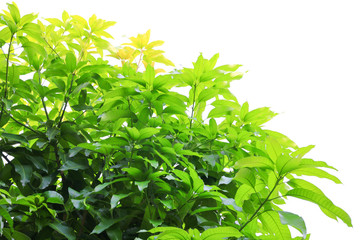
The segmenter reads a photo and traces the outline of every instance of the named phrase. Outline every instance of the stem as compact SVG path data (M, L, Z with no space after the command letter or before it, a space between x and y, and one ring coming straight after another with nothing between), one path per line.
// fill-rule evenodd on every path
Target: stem
M5 79L4 96L4 100L8 99L7 98L7 94L8 78L8 74L10 58L10 54L12 43L12 39L13 41L14 34L12 34L10 40L7 56L6 68ZM2 103L0 115L0 122L3 115L5 103L3 101Z
M69 99L69 97L65 95L63 108L64 109L60 110L59 114L60 118L58 125L59 128L60 126L62 121L66 110ZM71 90L73 83L75 75L75 73L72 73L72 78L70 84L70 86L68 90L68 94L66 95L70 95L71 94Z
M15 119L14 117L9 114L10 118L15 122L20 125L37 134L39 135L43 135L43 133L37 131L31 128L31 127L24 124Z
M129 110L131 113L131 104L130 97L128 97L127 100L128 100ZM130 127L133 127L133 119L130 115L130 121L131 119L130 125L131 123Z
M48 42L44 36L43 38L46 43L50 48L58 57L59 58L60 58L59 54L55 51L55 47L53 48Z
M193 102L191 115L190 120L190 130L192 127L192 123L194 115L195 103L196 103L195 99L196 95L196 90L197 86L195 83L194 87Z
M276 182L273 188L270 192L266 198L260 205L250 218L239 230L240 232L255 218L257 214L264 205L269 199L269 198L272 194L279 183L282 179L282 177L279 177Z
M46 115L46 117L48 121L50 120L49 117L46 107L45 100L44 102L44 97L41 97L42 104ZM36 72L38 72L39 84L40 86L41 84L41 74L40 69Z
M142 59L143 53L142 49L139 57L139 60L137 66L136 72L137 72L140 66L141 61Z

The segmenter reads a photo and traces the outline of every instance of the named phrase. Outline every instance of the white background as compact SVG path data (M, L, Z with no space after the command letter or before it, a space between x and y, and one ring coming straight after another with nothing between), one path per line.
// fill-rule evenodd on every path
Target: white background
M123 36L129 37L152 29L151 40L164 40L165 44L162 48L177 67L191 65L201 51L207 59L216 53L220 53L219 64L241 63L249 71L242 80L233 84L231 90L238 98L240 103L249 101L251 109L258 107L267 106L280 114L265 127L279 131L287 135L301 147L315 143L316 147L308 156L325 162L338 168L339 172L332 172L342 180L343 185L338 185L327 180L314 179L315 184L322 188L328 197L350 214L355 228L349 228L344 224L328 218L314 205L303 201L290 199L286 209L304 217L313 240L353 240L360 239L359 167L360 103L359 83L360 71L360 2L344 0L334 1L295 1L291 0L281 1L270 0L264 1L244 1L160 0L135 1L109 0L94 1L72 0L16 0L22 14L33 12L39 12L41 17L60 17L63 10L87 18L95 13L99 18L119 22L108 30L120 43L124 43ZM5 10L7 1L0 0L0 8Z

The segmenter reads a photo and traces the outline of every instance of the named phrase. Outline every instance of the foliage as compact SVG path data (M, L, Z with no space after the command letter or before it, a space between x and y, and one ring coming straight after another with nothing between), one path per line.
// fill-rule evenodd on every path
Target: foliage
M107 29L116 23L99 19L94 15L87 21L81 17L63 12L61 19L49 18L46 25L33 14L21 15L14 2L0 17L0 45L3 51L0 57L1 100L0 125L0 235L7 239L205 239L309 239L303 219L295 214L282 211L281 206L289 196L316 203L328 217L341 220L351 227L351 220L347 213L332 203L319 188L300 176L316 176L340 183L337 178L323 169L334 169L325 163L304 157L314 146L299 147L283 134L264 129L260 126L276 115L268 107L250 110L247 102L240 104L229 90L231 81L241 79L243 73L237 72L241 65L225 65L216 67L218 53L209 60L199 56L193 67L166 72L162 69L155 69L155 64L174 65L156 48L162 45L162 41L150 41L150 31L131 38L131 42L115 49L106 39L112 38ZM291 238L289 226L298 230L301 235ZM190 91L186 96L178 92L182 87ZM111 57L119 66L108 62Z

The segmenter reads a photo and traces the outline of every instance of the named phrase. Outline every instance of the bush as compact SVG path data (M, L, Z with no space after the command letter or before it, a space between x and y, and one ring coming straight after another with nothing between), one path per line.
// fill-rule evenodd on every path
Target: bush
M0 17L0 44L4 52L0 56L1 101L0 124L0 196L0 235L7 239L188 239L310 239L301 216L280 209L288 197L296 197L317 204L328 217L341 220L351 227L351 220L347 213L332 203L319 188L300 176L316 176L340 183L339 179L323 170L332 166L304 157L314 146L299 147L283 134L260 127L276 115L267 107L250 110L247 102L240 104L229 90L231 81L240 79L244 75L237 71L242 65L225 65L216 67L218 53L210 59L199 56L193 67L168 71L154 67L159 64L174 66L158 48L164 41L150 41L150 31L140 34L118 48L112 47L106 38L112 38L106 30L116 23L99 19L94 15L87 21L81 17L63 12L61 19L49 18L47 26L33 14L21 16L14 2ZM298 230L300 236L291 238L289 226ZM187 95L180 94L179 87L190 91ZM110 58L115 59L115 64L108 63Z

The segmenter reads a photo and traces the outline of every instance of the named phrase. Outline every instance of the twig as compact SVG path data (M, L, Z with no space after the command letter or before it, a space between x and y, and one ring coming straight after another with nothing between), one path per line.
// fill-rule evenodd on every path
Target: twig
M276 182L273 188L270 192L266 198L260 205L250 218L239 230L240 231L241 231L255 218L257 214L264 205L269 199L269 198L272 194L276 188L278 184L282 179L282 177L279 177Z
M12 34L10 40L7 56L6 67L5 79L4 94L4 99L7 99L7 94L8 78L8 74L10 58L10 52L12 44L12 39L13 41L14 34ZM1 107L0 118L0 122L1 120L3 115L5 103L3 102Z

